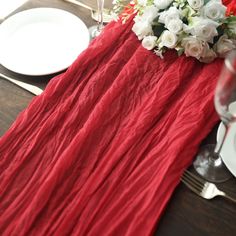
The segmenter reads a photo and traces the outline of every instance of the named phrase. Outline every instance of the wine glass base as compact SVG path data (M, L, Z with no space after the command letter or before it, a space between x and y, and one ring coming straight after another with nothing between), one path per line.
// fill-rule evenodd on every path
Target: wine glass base
M88 28L90 37L90 41L91 40L97 37L97 35L98 37L101 32L101 30L99 30L97 25L93 26L92 26Z
M194 168L198 174L204 178L206 180L210 182L219 183L224 182L233 177L223 162L220 156L216 159L214 155L215 155L214 151L215 145L211 144L210 144L209 145L203 146L200 150L196 157L195 161L193 163Z

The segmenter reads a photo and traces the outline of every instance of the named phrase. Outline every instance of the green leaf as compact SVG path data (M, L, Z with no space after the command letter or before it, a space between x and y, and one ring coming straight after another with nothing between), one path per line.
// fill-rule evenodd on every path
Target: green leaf
M228 24L236 22L236 16L231 16L227 17L224 21L224 23Z
M152 26L152 30L153 30L155 36L160 37L160 36L165 29L165 28L164 24L159 23L157 22L153 22Z
M184 52L184 48L181 48L177 50L178 57L179 56L181 56Z
M147 5L153 5L154 0L153 2L153 0L148 0L147 3Z

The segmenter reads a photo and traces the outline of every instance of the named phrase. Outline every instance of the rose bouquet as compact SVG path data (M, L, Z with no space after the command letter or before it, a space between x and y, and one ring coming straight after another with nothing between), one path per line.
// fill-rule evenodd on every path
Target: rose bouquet
M169 49L173 49L177 51L178 55L184 54L187 56L194 57L202 62L208 63L212 61L217 57L224 57L228 51L236 48L236 17L222 4L221 0L138 0L136 1L131 1L130 3L121 14L121 18L126 20L130 14L135 13L133 31L142 42L143 47L149 50L153 50L156 54L162 58L164 53ZM116 9L122 9L122 1L117 0L114 1Z

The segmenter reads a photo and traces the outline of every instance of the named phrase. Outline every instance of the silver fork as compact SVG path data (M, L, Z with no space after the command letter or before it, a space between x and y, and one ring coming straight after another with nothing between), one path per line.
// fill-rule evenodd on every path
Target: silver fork
M198 195L206 199L211 199L217 196L221 196L226 198L236 203L236 199L235 199L224 192L218 189L216 185L212 183L208 182L204 180L192 173L186 170L183 174L181 178L181 181L191 190Z

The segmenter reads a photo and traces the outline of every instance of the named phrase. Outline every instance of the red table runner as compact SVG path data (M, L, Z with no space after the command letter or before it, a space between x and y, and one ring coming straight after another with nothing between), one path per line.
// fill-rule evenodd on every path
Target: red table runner
M112 23L107 26L104 33L94 41L78 58L68 70L51 81L43 94L35 98L24 112L22 112L9 130L0 140L0 235L61 235L115 235L119 236L128 235L142 236L152 234L175 188L184 169L189 166L201 142L207 135L218 120L213 103L213 96L217 77L221 68L222 60L217 60L211 64L203 64L192 58L177 57L175 52L168 52L163 60L141 46L138 40L131 30L132 20L126 24Z

